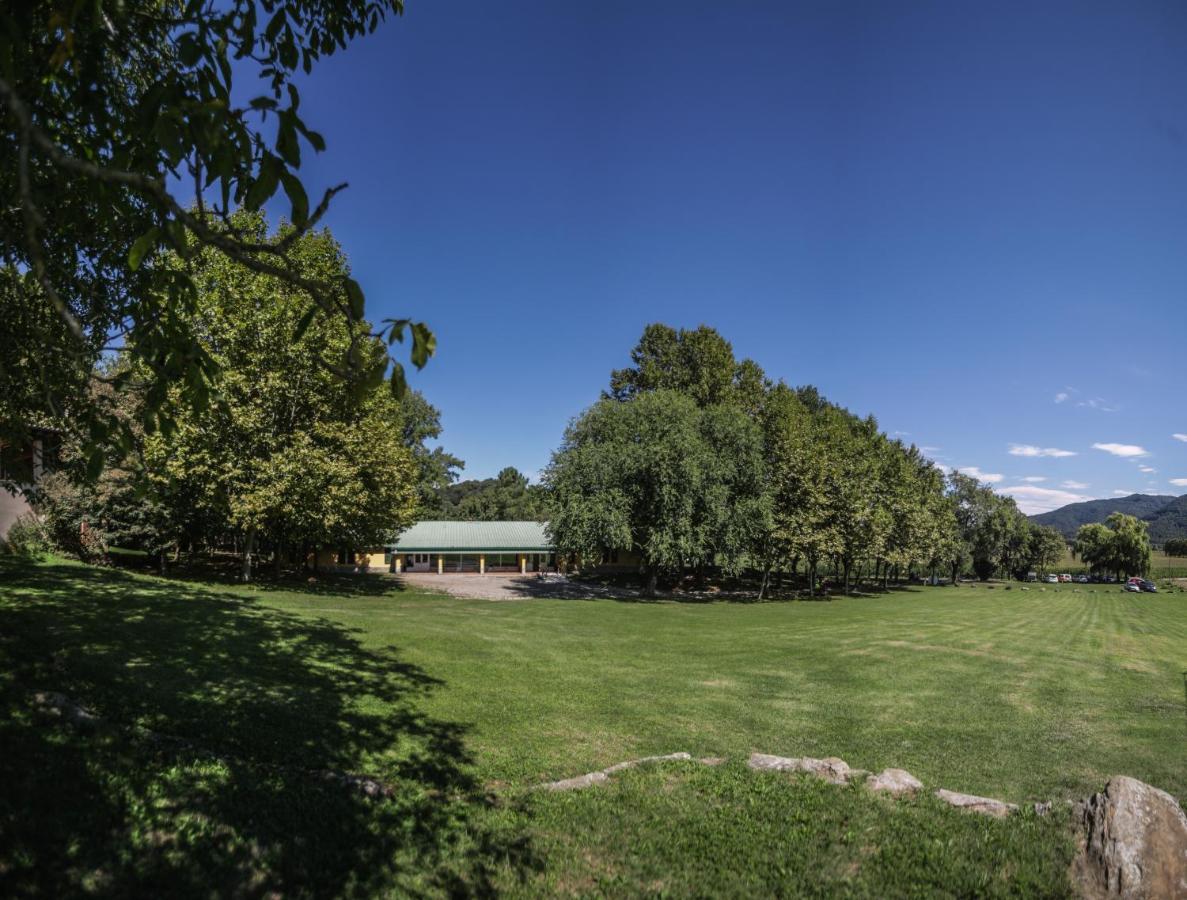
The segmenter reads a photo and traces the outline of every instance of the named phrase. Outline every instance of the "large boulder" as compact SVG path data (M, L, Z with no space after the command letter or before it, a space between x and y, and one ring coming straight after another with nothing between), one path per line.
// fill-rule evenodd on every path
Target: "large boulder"
M1090 898L1119 898L1123 900L1156 900L1187 897L1187 817L1173 796L1127 776L1113 776L1104 790L1088 799L1083 806L1083 844L1073 864L1073 877L1083 896Z

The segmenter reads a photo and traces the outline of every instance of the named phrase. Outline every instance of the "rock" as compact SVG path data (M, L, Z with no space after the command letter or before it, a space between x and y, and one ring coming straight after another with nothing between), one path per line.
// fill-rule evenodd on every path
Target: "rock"
M1017 809L1016 805L994 799L964 794L940 789L935 792L935 796L952 806L962 809L979 813L997 818L1003 818Z
M875 775L871 775L865 782L867 788L872 791L889 793L894 796L900 796L914 793L923 788L923 784L910 773L905 770L896 768L888 768Z
M819 759L809 757L789 758L757 753L752 753L748 763L750 768L758 770L804 772L814 775L834 784L845 784L852 778L859 777L866 774L865 770L852 770L843 760L834 757Z
M547 783L540 786L542 790L557 791L580 789L607 781L609 777L605 772L597 771L576 777Z
M682 752L658 756L653 756L620 762L604 769L568 779L540 784L538 789L553 791L559 791L581 789L606 782L612 774L644 764L661 761L680 760L692 760L691 754ZM701 760L704 764L711 765L717 764L706 760Z
M1103 790L1084 803L1082 819L1084 830L1082 846L1072 866L1073 877L1083 896L1091 898L1119 898L1123 900L1156 900L1187 897L1187 817L1174 797L1133 778L1114 775Z
M1033 804L1034 813L1038 816L1045 816L1049 814L1053 808L1053 804L1050 800L1046 802L1037 802Z
M701 764L712 767L721 765L727 760L723 757L703 757L698 760Z

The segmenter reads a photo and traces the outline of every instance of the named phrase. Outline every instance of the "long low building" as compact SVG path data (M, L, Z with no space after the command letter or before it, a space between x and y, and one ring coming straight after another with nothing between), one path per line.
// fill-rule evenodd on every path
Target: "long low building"
M556 548L547 534L547 523L527 521L420 521L404 531L388 549L387 560L390 570L397 572L476 572L482 574L495 571L524 573L555 570L557 566Z

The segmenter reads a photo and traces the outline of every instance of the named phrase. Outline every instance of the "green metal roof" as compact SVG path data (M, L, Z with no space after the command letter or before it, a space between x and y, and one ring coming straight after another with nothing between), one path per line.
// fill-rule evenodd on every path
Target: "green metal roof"
M395 543L388 546L396 552L552 552L555 548L547 533L547 523L528 521L422 521L416 523L399 535Z

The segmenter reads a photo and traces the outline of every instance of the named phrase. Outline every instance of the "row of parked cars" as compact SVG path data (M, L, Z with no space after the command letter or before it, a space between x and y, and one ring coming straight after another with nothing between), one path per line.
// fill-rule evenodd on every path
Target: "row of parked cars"
M1040 578L1036 573L1032 572L1028 574L1027 580L1033 582L1042 581L1049 584L1062 583L1092 584L1103 583L1112 584L1117 582L1117 577L1106 575L1091 575L1079 574L1074 576L1070 574L1048 574ZM1157 585L1150 580L1132 576L1122 587L1126 592L1157 592Z

